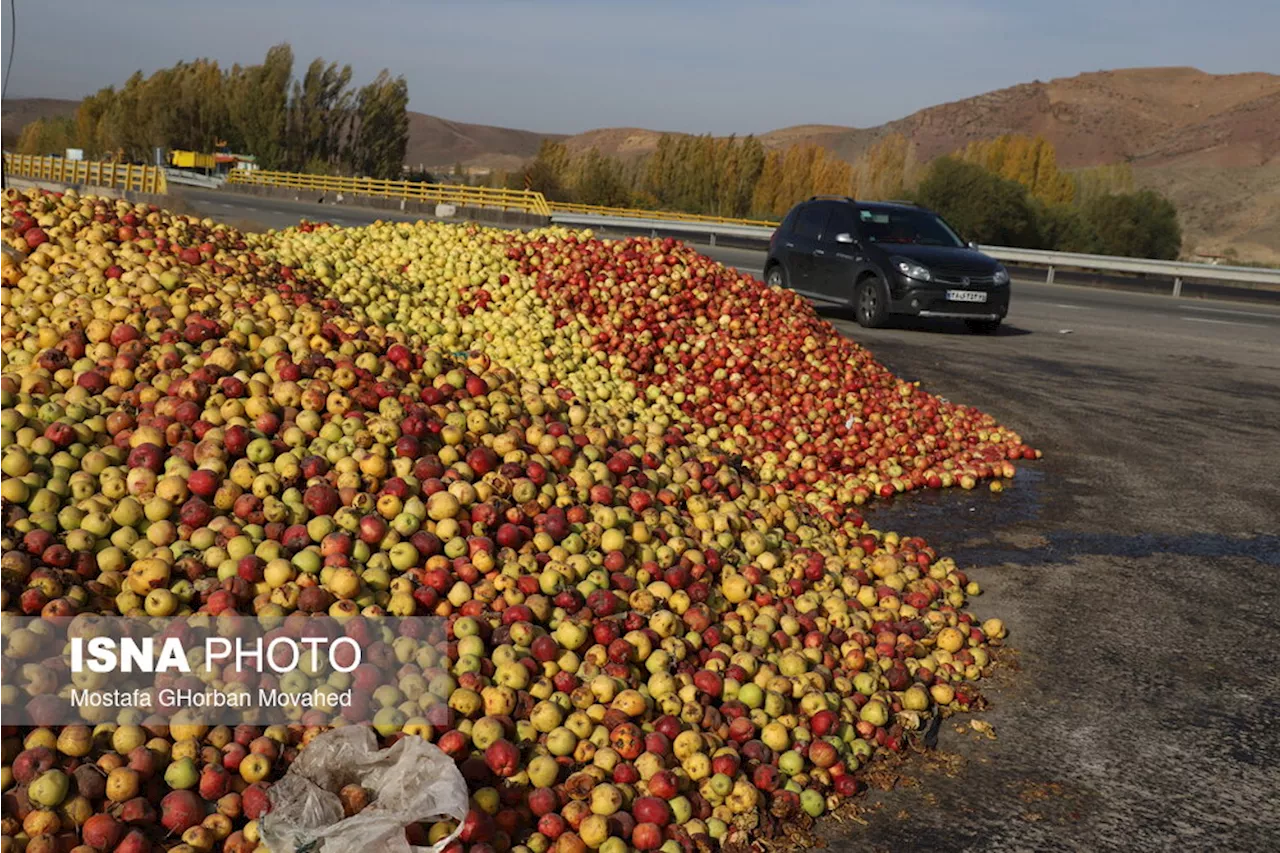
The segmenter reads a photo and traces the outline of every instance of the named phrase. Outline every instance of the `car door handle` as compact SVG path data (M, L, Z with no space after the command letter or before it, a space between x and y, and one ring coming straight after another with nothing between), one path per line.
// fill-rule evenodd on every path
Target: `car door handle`
M825 255L825 250L819 249L815 249L814 251L814 255L817 256L821 256Z

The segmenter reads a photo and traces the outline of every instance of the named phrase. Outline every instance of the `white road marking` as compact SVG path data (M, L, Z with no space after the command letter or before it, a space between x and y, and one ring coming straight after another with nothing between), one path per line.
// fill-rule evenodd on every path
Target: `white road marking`
M1051 303L1054 307L1077 310L1092 310L1089 306L1085 306L1059 303Z
M1250 323L1243 323L1238 321L1222 320L1210 318L1186 317L1182 317L1184 321L1229 325L1258 327L1262 327L1262 324Z
M1182 310L1211 312L1215 313L1251 317L1255 318L1260 316L1260 312L1244 311L1240 310L1205 307L1193 305L1182 305L1177 306Z

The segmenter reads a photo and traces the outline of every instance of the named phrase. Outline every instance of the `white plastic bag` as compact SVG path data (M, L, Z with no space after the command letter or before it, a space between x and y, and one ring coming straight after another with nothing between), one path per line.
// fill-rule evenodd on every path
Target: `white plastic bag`
M470 809L466 783L453 761L436 746L419 737L404 737L387 750L379 750L373 730L365 726L344 726L319 735L302 750L283 778L270 788L271 811L264 817L261 827L262 840L272 853L437 853L456 837L457 831L430 848L412 847L405 838L404 828L412 822L453 818L462 822ZM371 804L353 817L345 817L337 792L347 784L359 784L373 792Z

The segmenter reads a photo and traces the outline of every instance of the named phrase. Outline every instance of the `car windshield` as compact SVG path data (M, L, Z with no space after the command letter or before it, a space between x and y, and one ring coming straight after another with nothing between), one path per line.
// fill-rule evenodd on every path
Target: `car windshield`
M965 244L937 215L921 210L886 208L859 208L860 226L868 241L883 244L889 243L930 245L950 247L960 247Z

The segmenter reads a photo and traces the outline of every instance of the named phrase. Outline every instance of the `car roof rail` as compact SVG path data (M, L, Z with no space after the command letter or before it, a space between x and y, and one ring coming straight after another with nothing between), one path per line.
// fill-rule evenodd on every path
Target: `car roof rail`
M846 195L830 194L820 194L811 196L807 201L824 200L837 200L853 202L856 201L851 197Z
M882 203L901 205L901 206L918 207L922 207L916 201L892 199Z

